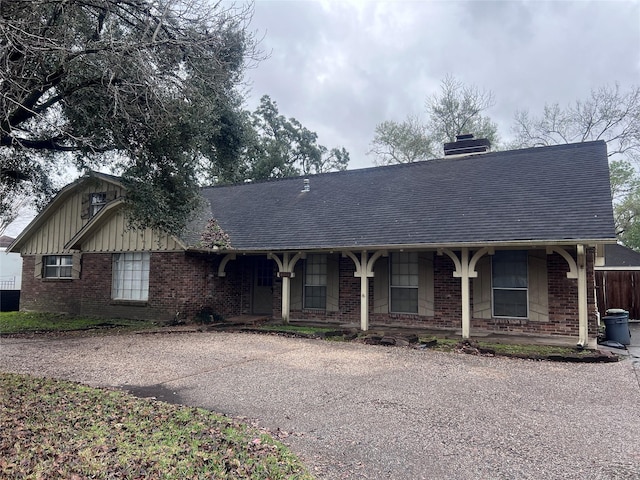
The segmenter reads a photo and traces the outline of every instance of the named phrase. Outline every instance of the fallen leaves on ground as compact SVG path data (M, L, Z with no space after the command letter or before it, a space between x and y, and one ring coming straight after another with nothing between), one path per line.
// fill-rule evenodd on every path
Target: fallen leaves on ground
M93 388L69 382L0 372L0 478L50 479L54 478L77 479L149 478L166 479L312 479L305 468L287 448L266 434L232 419L201 409L174 405L147 399L139 399L120 391Z

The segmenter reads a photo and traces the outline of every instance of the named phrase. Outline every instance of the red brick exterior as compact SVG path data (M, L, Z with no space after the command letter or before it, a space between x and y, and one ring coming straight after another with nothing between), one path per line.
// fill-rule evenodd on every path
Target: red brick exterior
M124 302L111 300L112 254L82 254L81 278L76 280L51 280L35 278L33 270L35 263L33 255L24 257L21 309L63 312L114 317L139 318L161 321L181 320L192 321L203 311L227 318L252 312L253 256L243 256L227 263L224 277L217 277L218 267L223 256L178 252L174 253L152 253L150 259L149 298L147 302ZM545 322L522 319L471 319L471 332L482 330L553 335L578 335L577 280L565 278L569 268L566 261L558 254L547 255L548 278L549 320ZM370 279L368 297L370 326L399 325L428 328L461 329L461 281L453 276L454 265L449 257L434 255L434 317L406 314L385 314L373 313L373 293L375 278ZM355 267L351 259L341 257L339 267L339 310L335 312L312 310L291 311L291 319L335 323L360 324L360 278L354 277ZM594 335L597 330L594 288L594 249L587 249L587 274L589 321L589 334ZM275 278L273 292L273 316L278 319L281 315L282 280Z
M111 300L112 267L112 253L86 253L82 255L82 265L80 279L58 280L41 279L34 276L35 256L25 256L23 266L23 280L21 296L21 310L65 312L79 314L156 320L162 322L177 320L192 320L204 309L226 316L239 315L234 287L239 291L237 282L221 282L214 274L219 256L177 253L152 253L150 257L149 289L148 302Z

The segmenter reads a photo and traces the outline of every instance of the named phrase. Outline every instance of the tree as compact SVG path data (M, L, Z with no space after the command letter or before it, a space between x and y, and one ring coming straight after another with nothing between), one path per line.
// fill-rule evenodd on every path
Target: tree
M488 138L493 146L498 144L497 125L481 113L493 106L493 94L473 86L466 86L449 74L441 83L440 93L427 97L425 104L428 121L423 124L418 117L410 116L403 122L385 121L376 126L375 135L368 153L376 156L375 163L380 164L407 163L434 158L442 155L443 143L455 141L458 134L472 133L476 138Z
M628 160L612 160L610 163L610 177L616 227L616 233L621 241L628 247L640 250L640 174Z
M597 140L603 140L607 142L609 157L615 157L638 160L640 153L640 87L634 87L626 92L621 92L619 85L605 86L592 90L589 98L583 101L579 100L562 108L559 104L545 105L542 117L531 117L527 111L517 111L515 119L514 131L517 146L530 147Z
M255 180L321 173L336 170L345 170L349 161L349 153L343 148L334 148L330 150L317 143L317 134L309 130L294 118L287 118L279 113L277 105L267 94L261 98L258 108L251 115L250 131L246 135L247 142L244 156L246 168L245 173L247 179Z
M637 170L640 165L640 87L633 87L626 91L622 91L617 83L613 86L605 86L592 90L588 98L563 107L557 104L545 105L543 113L540 117L533 117L526 111L517 112L513 129L516 137L515 147L530 147L597 140L604 140L607 144L608 155L610 159L610 172L616 229L620 240L627 246L640 250L640 175Z
M497 125L481 113L494 105L493 92L484 90L480 90L475 86L467 86L451 75L447 75L441 83L441 92L426 99L426 108L429 119L427 126L434 140L438 143L442 144L455 141L457 135L471 133L477 138L487 138L493 146L498 144Z
M212 6L205 0L2 0L0 7L0 179L4 195L10 195L29 183L41 199L48 196L49 170L67 158L79 169L109 167L121 173L131 193L128 197L132 222L139 227L150 226L176 233L185 223L197 199L196 165L204 160L217 163L219 151L233 150L234 128L222 133L240 103L236 87L241 81L246 63L260 59L253 38L245 29L252 12L247 8L239 9L219 3Z
M408 116L406 120L400 123L392 121L385 121L377 125L375 131L375 136L368 153L376 156L375 163L379 165L385 165L399 163L411 163L416 161L427 160L437 156L434 152L434 142L428 135L426 126L415 116Z
M31 204L33 199L27 192L14 193L11 195L5 195L0 189L0 201L2 204L2 215L0 215L0 235L3 235L9 225L15 221L22 213L26 211Z

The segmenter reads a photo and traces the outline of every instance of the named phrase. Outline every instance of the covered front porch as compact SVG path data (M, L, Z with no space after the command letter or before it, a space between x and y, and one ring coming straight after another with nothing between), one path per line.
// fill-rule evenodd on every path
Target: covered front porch
M550 338L555 342L584 346L594 342L597 334L597 321L593 288L593 267L597 249L587 245L505 245L422 248L394 248L335 251L264 252L251 255L233 252L223 255L217 267L217 277L224 278L229 264L241 257L263 262L268 259L272 265L274 282L271 287L272 317L286 323L309 322L352 326L364 331L377 328L399 328L443 332L463 339L493 336L531 338ZM495 252L521 252L526 264L524 272L520 274L522 286L505 288L497 285ZM527 300L522 312L514 310L515 315L505 315L516 301L510 298L521 298ZM506 306L495 307L502 298ZM258 273L254 272L254 288ZM506 281L514 281L506 274Z

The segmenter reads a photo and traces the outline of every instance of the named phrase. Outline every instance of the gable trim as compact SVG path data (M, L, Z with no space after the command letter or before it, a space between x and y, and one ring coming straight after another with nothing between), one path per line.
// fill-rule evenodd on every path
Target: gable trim
M66 200L85 183L95 179L109 183L122 188L121 182L117 181L115 177L97 172L92 172L77 179L60 190L53 200L47 204L43 211L39 213L19 235L7 249L7 252L20 253L20 249L34 232L46 222L50 216L54 214L62 203Z
M71 238L64 246L64 250L80 250L81 244L105 224L108 219L112 217L115 213L121 209L125 202L123 198L119 198L108 203L94 216L90 219L86 225Z

